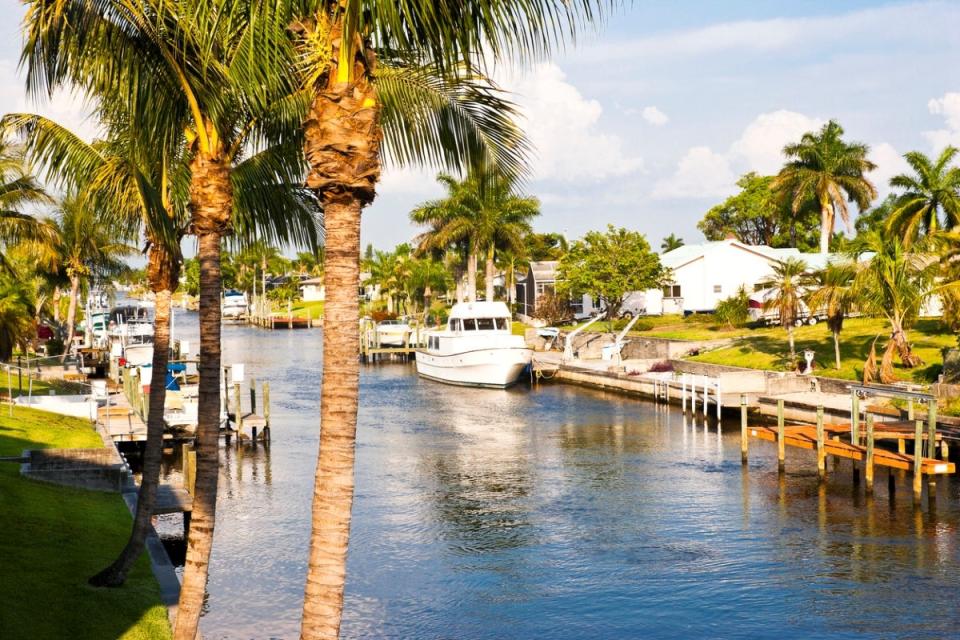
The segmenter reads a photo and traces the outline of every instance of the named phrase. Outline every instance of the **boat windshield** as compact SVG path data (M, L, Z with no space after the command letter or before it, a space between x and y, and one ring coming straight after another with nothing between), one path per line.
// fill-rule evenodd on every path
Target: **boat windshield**
M475 318L455 319L451 320L450 329L453 331L479 331L510 330L510 318Z

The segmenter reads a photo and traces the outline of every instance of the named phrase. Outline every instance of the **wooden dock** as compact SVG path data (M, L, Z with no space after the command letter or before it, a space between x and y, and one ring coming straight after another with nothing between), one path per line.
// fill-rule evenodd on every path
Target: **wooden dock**
M861 464L864 472L867 495L874 492L874 469L878 467L913 472L912 486L915 502L919 503L922 494L923 476L931 483L930 497L936 494L932 489L938 476L956 473L955 463L949 461L949 451L946 439L937 430L935 399L928 394L851 385L851 422L843 424L824 424L824 407L818 407L816 426L784 423L784 399L777 400L777 427L764 425L748 426L747 395L741 395L741 456L743 464L747 463L750 437L777 443L778 471L784 473L787 447L816 450L817 472L821 481L826 480L828 456L853 461L853 483L859 484ZM872 396L902 397L909 396L911 401L925 401L927 405L927 421L895 421L875 423L873 413L866 412L865 420L861 421L860 399ZM896 442L896 451L886 449L879 444ZM888 477L891 492L895 489L893 474ZM907 454L907 442L912 446L912 454Z
M425 330L419 327L415 327L406 335L402 346L391 345L387 346L383 344L382 339L375 323L369 320L361 323L360 334L360 351L359 356L362 363L376 363L396 357L405 360L413 359L417 350L422 347L425 337Z

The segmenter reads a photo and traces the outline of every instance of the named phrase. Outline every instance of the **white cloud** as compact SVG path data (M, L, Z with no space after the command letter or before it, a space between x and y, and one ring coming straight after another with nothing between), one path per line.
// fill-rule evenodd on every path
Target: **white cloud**
M929 140L936 152L949 145L960 146L960 93L954 92L948 92L943 97L929 100L928 107L930 113L944 116L946 128L924 132L924 136Z
M622 139L617 135L606 132L601 125L602 107L598 101L584 97L576 87L567 81L564 73L556 64L539 64L525 75L508 77L502 80L501 85L516 93L515 100L524 118L522 126L535 148L534 178L541 180L564 180L581 182L592 182L633 173L643 169L642 157L627 150Z
M788 143L797 141L805 133L819 128L823 121L784 109L758 115L744 130L738 139L734 141L725 153L715 152L706 146L692 147L680 161L673 175L656 183L652 195L656 198L693 198L722 197L735 191L735 183L739 176L749 171L769 175L779 170L783 163L782 149Z
M655 106L647 106L642 111L642 116L645 121L655 126L663 126L669 122L668 116Z
M782 151L786 144L798 141L804 133L819 129L823 124L822 120L787 110L780 110L760 115L746 127L740 138L733 143L730 149L731 160L749 171L753 171L765 175L773 174L781 168L784 162Z
M690 149L679 162L676 171L668 178L660 181L655 185L652 196L657 199L680 198L713 198L726 196L730 193L736 177L726 156L714 152L706 146L698 146Z
M831 43L845 43L854 38L876 39L881 33L886 47L898 42L915 47L916 37L951 37L954 27L960 20L960 6L947 3L930 2L898 5L858 10L836 15L734 21L626 40L604 41L586 48L586 56L592 59L629 59L674 58L681 56L699 56L740 50L749 54L787 51L795 48L808 49L825 48Z
M869 157L878 167L868 176L878 190L879 198L885 198L891 191L889 181L893 176L903 173L910 173L910 167L899 152L889 143L881 143L871 146Z

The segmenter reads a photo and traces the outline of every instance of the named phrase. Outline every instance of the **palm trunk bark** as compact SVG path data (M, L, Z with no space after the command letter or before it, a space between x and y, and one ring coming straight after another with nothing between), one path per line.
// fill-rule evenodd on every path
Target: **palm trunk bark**
M494 254L492 246L487 252L485 267L485 297L486 301L494 301L494 277L495 273Z
M214 532L219 464L221 346L220 342L221 312L220 300L222 285L220 257L221 239L229 227L233 203L229 161L218 154L197 153L192 164L190 195L194 233L198 236L198 258L200 265L199 300L200 342L198 417L195 442L196 456L196 478L185 564L173 640L195 640L203 603Z
M66 320L67 326L66 337L64 347L64 351L61 357L63 361L70 352L71 346L75 331L77 303L79 292L80 281L78 276L71 276L70 279L71 286L67 316Z
M155 291L155 317L154 344L149 399L149 411L147 423L147 437L143 459L142 476L131 534L125 546L116 560L104 570L89 579L89 583L94 586L118 587L124 583L128 573L144 549L146 538L152 527L151 523L161 468L164 421L164 410L166 390L166 374L169 356L171 302L172 290Z
M834 221L834 214L832 204L827 201L821 202L821 218L820 253L825 254L829 252L829 243L832 232Z
M840 333L837 331L832 331L833 336L835 356L835 367L838 371L841 367L841 361L840 346L839 337Z
M468 255L467 266L467 300L474 303L477 299L476 293L477 291L477 264L478 258L475 250L471 249Z
M314 490L312 530L301 634L302 638L338 638L346 570L347 542L349 538L354 481L355 434L358 397L359 308L356 292L359 284L360 220L360 203L354 201L325 205L327 261L327 299L325 307L323 340L324 346L323 378L321 392L321 435Z
M912 352L912 348L908 340L903 326L899 323L894 322L892 329L891 340L903 365L907 368L913 368L923 364L922 359Z
M791 360L795 360L796 356L795 347L794 328L792 323L787 326L787 330L789 347L789 352Z
M53 314L53 318L55 323L59 326L61 321L61 311L60 307L61 295L61 290L59 287L55 287L52 298Z

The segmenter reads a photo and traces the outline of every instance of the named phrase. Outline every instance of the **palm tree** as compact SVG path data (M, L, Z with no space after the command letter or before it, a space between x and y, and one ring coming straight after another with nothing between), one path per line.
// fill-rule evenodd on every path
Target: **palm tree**
M804 261L796 258L789 258L779 262L772 267L772 275L758 283L759 288L768 289L764 302L764 310L774 309L777 313L780 325L786 329L788 337L790 360L794 361L796 356L794 336L794 329L800 314L802 302L807 290L811 283L808 273L808 266Z
M837 263L830 262L823 269L814 273L810 285L812 289L806 298L806 303L811 312L822 310L826 313L827 324L833 335L835 358L835 369L840 370L841 362L839 336L842 330L844 319L856 303L853 287L853 282L856 272L855 266L849 262Z
M11 272L2 272L0 276L0 360L9 361L16 346L23 344L36 336L33 320L35 312L35 305L28 282L24 282Z
M685 245L683 239L677 236L673 233L672 233L661 241L661 250L664 254Z
M38 219L22 210L25 205L45 205L53 202L52 198L44 191L32 174L21 149L8 143L5 139L0 139L0 245L5 247L16 243L31 242L49 246L56 236L56 232L49 223ZM5 252L0 251L0 269L11 270L6 258Z
M868 258L859 264L853 285L858 304L864 311L886 317L890 325L891 335L885 351L884 362L888 362L895 349L904 367L913 368L923 363L912 351L906 332L918 315L922 306L933 292L935 277L939 268L939 262L921 254L910 254L906 252L903 239L895 235L870 232L859 237L851 244L850 255L859 262L862 258Z
M950 229L960 224L960 167L950 165L960 151L955 147L947 146L935 161L920 152L909 152L903 156L916 175L899 174L890 179L890 186L904 191L895 200L894 208L887 221L887 229L902 238L907 249L921 233L928 234L934 233L939 229Z
M390 156L401 164L434 164L449 170L494 163L507 172L519 173L526 149L512 119L514 110L474 69L473 60L481 50L494 60L518 55L525 61L542 57L563 37L596 16L593 0L576 0L568 3L492 0L439 0L429 3L393 3L370 0L303 0L293 3L300 18L297 43L311 103L305 126L305 154L310 165L308 185L317 190L324 210L327 248L323 378L321 392L321 432L313 505L313 519L301 634L303 638L336 638L340 627L352 500L359 368L359 232L361 211L374 200L382 164L381 143L385 140Z
M117 226L107 224L95 213L91 202L84 200L80 194L68 193L61 201L55 223L58 233L53 249L55 267L64 272L70 284L66 322L65 357L74 338L79 293L81 286L91 279L102 280L117 276L127 268L123 258L136 254L136 248L127 242Z
M462 181L445 174L438 175L438 180L448 190L447 198L424 203L409 214L414 222L431 225L434 230L422 235L419 240L421 250L446 247L459 241L465 241L468 247L468 300L476 300L476 266L478 254L485 255L485 300L494 300L495 257L497 248L517 252L524 249L524 237L531 231L530 220L539 214L539 203L535 198L517 195L515 191L516 178L495 173L475 172Z
M867 157L869 147L861 143L848 143L841 138L845 130L835 121L831 120L816 133L810 132L803 135L800 142L785 146L783 152L789 160L773 181L772 187L789 205L794 214L798 214L811 199L819 204L821 215L820 253L827 253L837 213L844 222L849 224L849 212L846 201L855 203L862 212L877 195L876 189L864 175L877 167Z

